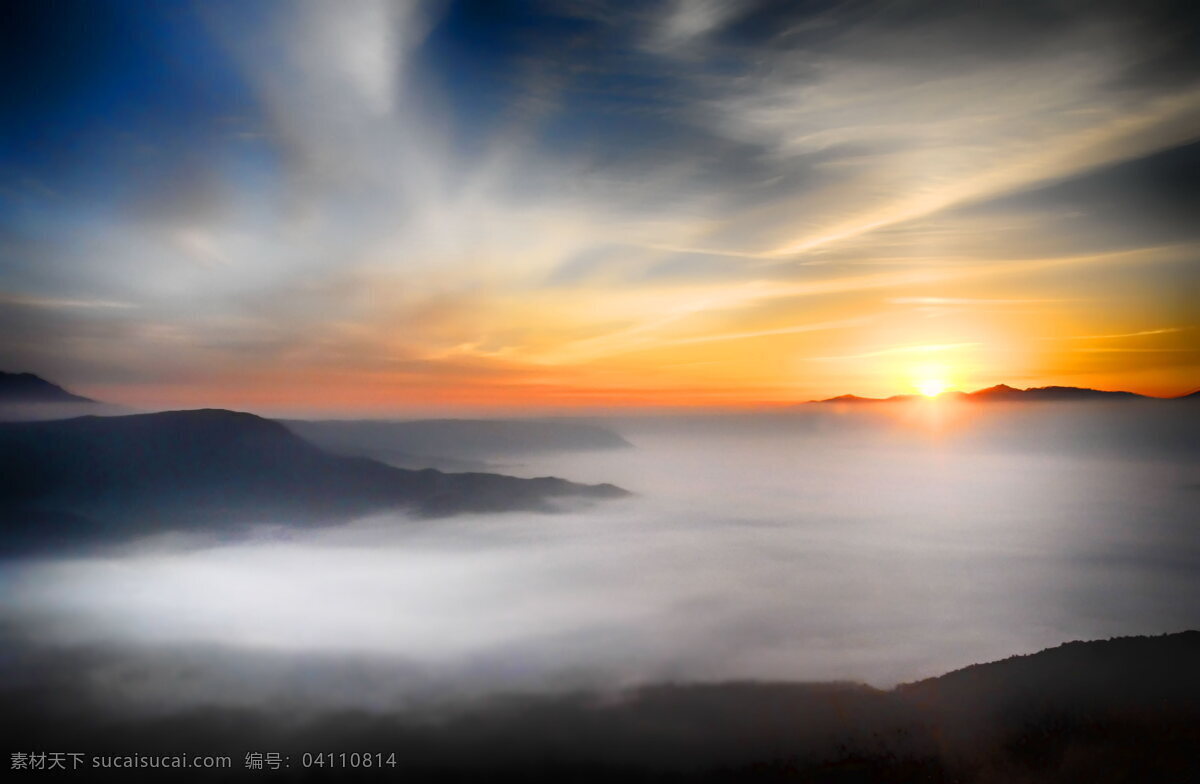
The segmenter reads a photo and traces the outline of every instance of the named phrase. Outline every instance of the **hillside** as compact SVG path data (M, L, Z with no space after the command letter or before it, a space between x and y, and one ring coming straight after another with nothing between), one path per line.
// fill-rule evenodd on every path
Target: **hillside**
M53 530L63 542L79 537L120 538L153 530L236 525L253 522L317 523L399 506L426 516L470 512L547 509L551 498L562 496L607 498L625 494L611 485L585 486L550 477L523 479L484 473L448 474L433 470L412 471L394 468L372 460L334 456L296 436L281 424L249 414L220 410L195 410L115 417L83 417L61 421L0 423L0 516L8 542L42 543Z
M69 392L61 387L30 373L14 373L0 372L0 404L27 403L92 403L96 401Z
M888 691L852 683L733 682L698 684L651 684L614 693L568 692L461 701L436 711L436 722L409 708L299 712L269 704L256 708L205 707L113 719L99 680L88 673L119 671L127 655L110 648L57 650L6 644L10 659L0 690L4 732L15 748L40 748L52 742L80 748L125 749L135 737L141 752L177 753L181 736L195 749L226 753L266 747L298 756L317 748L394 751L396 765L385 773L422 781L508 780L534 782L670 781L677 782L931 782L947 784L1173 782L1198 781L1200 737L1200 631L1177 634L1068 644L1034 654L975 666ZM152 680L183 671L196 680L216 665L200 651L181 649L138 660L139 673ZM251 672L287 670L307 683L338 676L327 661L289 658L281 652L257 651L247 666ZM354 679L388 681L395 673L381 664L353 660ZM248 780L262 772L242 771Z

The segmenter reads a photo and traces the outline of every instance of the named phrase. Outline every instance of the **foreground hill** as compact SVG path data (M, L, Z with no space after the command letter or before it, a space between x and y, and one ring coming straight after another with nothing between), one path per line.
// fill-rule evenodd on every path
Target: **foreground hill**
M941 756L966 780L1003 781L1200 781L1200 667L1200 630L1176 634L1069 643L1033 654L965 668L939 677L898 687L894 693L927 717L939 740Z
M296 436L281 424L249 414L222 410L195 410L115 417L89 417L43 422L0 423L0 520L5 541L44 542L47 535L64 544L88 537L115 538L154 530L264 522L303 523L337 519L393 507L404 507L429 516L470 511L534 510L547 508L548 500L558 496L614 497L625 493L612 485L586 486L551 477L523 479L484 473L447 474L432 470L408 471L366 459L334 456Z
M340 780L355 773L344 769L298 770L304 752L356 750L393 754L394 768L358 772L372 782L382 775L416 781L718 781L1039 783L1180 782L1200 780L1200 672L1200 631L1170 635L1070 644L1031 655L977 666L888 691L850 683L731 683L653 685L614 694L564 693L467 701L434 711L437 720L417 709L299 710L266 702L260 707L155 709L151 715L120 712L111 689L138 685L94 673L139 673L150 682L168 682L186 672L184 683L194 685L228 656L185 650L159 652L156 660L115 649L53 650L4 640L8 663L0 684L1 728L13 749L38 749L53 744L91 753L232 754L236 774L246 751L268 749L292 755L291 770L272 773L275 780ZM326 660L308 661L259 650L248 672L288 671L307 686L341 678ZM383 688L391 676L358 659L345 664L357 683L376 678ZM264 772L240 770L245 778L258 780ZM199 781L227 780L197 772Z

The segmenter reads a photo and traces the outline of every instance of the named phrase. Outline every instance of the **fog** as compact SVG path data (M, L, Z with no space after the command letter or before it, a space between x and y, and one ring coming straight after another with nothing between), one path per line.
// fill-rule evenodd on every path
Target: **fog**
M1200 626L1200 540L1195 529L1200 487L1192 409L1045 408L965 413L918 404L903 408L762 416L649 417L601 422L634 443L633 449L543 453L496 460L493 471L617 484L636 494L627 499L565 503L555 513L504 513L417 520L398 513L371 515L340 526L296 529L272 520L235 542L169 534L84 556L14 560L3 565L3 613L9 641L34 652L88 651L78 681L113 708L155 711L198 705L286 704L301 708L431 706L503 693L622 688L652 683L731 680L858 681L884 687L1077 639L1170 632ZM35 666L13 654L9 677Z

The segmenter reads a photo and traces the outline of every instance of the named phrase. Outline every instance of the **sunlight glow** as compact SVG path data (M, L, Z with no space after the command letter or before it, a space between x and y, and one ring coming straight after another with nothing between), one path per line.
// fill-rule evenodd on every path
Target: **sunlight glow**
M753 4L727 2L630 4L603 24L578 9L578 60L550 80L529 63L557 62L557 14L512 12L529 35L466 57L477 41L470 4L362 0L353 3L181 4L206 18L185 24L155 3L136 23L157 44L99 64L104 88L55 76L48 103L30 102L13 150L41 150L4 181L5 225L28 251L0 254L0 357L36 368L63 368L57 381L86 396L133 408L243 407L275 416L504 414L516 410L787 405L848 394L881 397L1012 384L1122 389L1166 396L1192 392L1200 366L1200 330L1176 283L1200 250L1186 217L1149 198L1124 207L1129 182L1152 188L1191 157L1200 93L1193 79L1128 80L1134 63L1192 62L1184 36L1138 54L1124 10L1064 15L1052 46L962 49L981 23L937 5L896 29L892 15L828 9L819 23L844 31L815 49L722 37ZM88 173L100 190L123 194L120 208L99 213L73 180L72 156L138 162L153 149L154 167L107 166ZM479 112L474 69L486 62L504 88ZM179 95L167 102L144 74L161 66ZM803 20L805 12L768 2L764 17ZM77 129L81 147L46 132L64 122ZM158 62L157 49L189 52L188 64ZM916 374L912 365L945 362L946 374ZM938 69L967 56L973 67ZM43 112L53 102L71 116Z
M932 398L938 396L950 387L948 379L950 374L948 368L941 364L924 364L912 369L911 374L913 385L921 395Z
M928 379L918 382L918 388L922 395L929 397L935 397L943 392L947 387L946 383L939 379Z

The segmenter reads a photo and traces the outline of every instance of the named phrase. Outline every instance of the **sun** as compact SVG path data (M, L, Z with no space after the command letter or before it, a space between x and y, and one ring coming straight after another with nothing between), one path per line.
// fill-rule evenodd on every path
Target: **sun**
M946 366L939 364L924 364L912 368L910 375L914 387L923 395L930 398L936 397L951 387L949 382L950 372Z
M935 397L947 389L947 385L944 380L933 378L929 378L918 381L916 385L921 394L928 397Z

